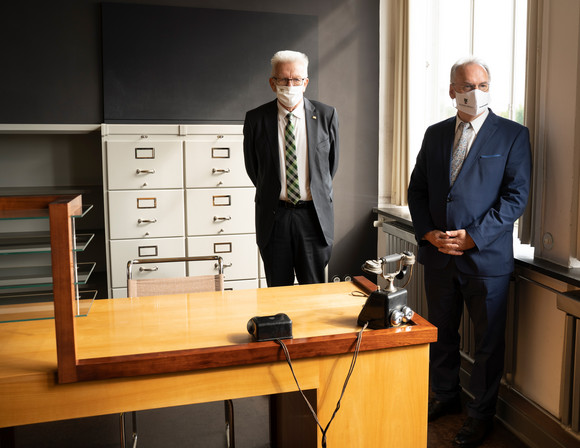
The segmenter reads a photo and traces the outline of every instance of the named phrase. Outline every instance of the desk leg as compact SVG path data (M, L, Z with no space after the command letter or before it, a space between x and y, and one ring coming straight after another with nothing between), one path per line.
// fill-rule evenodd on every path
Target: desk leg
M15 427L8 427L6 428L0 428L0 448L15 448Z
M311 412L299 391L280 394L270 395L270 439L272 443L272 448L293 448L297 447L306 448L316 448L317 426ZM303 392L315 410L317 408L316 402L317 396L316 390L308 390Z
M427 419L429 348L428 344L422 344L360 353L355 368L343 397L338 411L327 432L327 446L334 448L370 447L393 448L415 448L427 446ZM322 447L322 435L300 393L296 392L278 395L272 398L271 414L273 419L272 440L276 448ZM352 358L352 354L323 357L318 359L319 379L319 389L306 392L310 402L317 410L319 421L323 428L327 426L336 408ZM302 363L299 359L294 365Z
M341 402L341 406L327 433L327 445L333 448L372 447L393 448L415 448L427 446L427 420L429 349L428 344L422 344L360 353L355 368ZM352 357L342 355L337 357L329 357L321 358L320 371L320 384L317 398L319 419L323 427L327 425L336 407ZM321 445L321 435L319 430L318 438L319 448Z

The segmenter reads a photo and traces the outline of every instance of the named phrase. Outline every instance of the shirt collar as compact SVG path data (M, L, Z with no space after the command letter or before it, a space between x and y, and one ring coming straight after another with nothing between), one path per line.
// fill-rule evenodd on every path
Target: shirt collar
M300 105L293 110L292 113L295 117L302 119L304 119L305 115L304 98L303 99ZM282 106L279 101L277 101L278 113L278 118L281 119L285 119L289 111Z
M476 134L478 133L489 114L489 109L486 109L486 111L478 117L471 121L470 123ZM459 117L460 116L456 116L456 120L455 129L457 132L457 128L462 121Z

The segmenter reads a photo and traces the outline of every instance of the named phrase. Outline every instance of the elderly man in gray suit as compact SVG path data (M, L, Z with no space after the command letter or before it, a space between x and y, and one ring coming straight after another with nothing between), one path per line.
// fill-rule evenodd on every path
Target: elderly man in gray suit
M309 100L303 96L308 84L308 57L302 53L291 51L279 51L271 59L272 71L269 83L276 95L276 99L246 113L244 127L244 153L246 170L256 188L255 207L257 241L264 264L268 286L293 285L295 276L300 284L319 283L325 280L325 268L330 258L334 235L334 216L332 180L337 170L339 149L338 120L336 109L316 101Z

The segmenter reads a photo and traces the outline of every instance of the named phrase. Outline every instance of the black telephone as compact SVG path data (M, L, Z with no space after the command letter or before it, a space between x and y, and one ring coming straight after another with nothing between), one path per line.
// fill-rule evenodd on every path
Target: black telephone
M407 251L400 254L395 254L383 257L377 260L368 260L363 264L362 269L366 272L382 276L387 282L387 286L382 290L379 288L371 293L367 299L359 316L357 322L359 326L364 326L368 321L368 327L372 329L381 329L399 326L410 321L414 314L413 310L407 305L407 291L405 287L410 281L412 273L412 268L415 262L415 256L410 252ZM394 278L400 279L404 278L407 273L407 267L411 266L408 279L404 286L400 288L393 286ZM386 273L385 270L386 263L398 262L397 271L390 273Z

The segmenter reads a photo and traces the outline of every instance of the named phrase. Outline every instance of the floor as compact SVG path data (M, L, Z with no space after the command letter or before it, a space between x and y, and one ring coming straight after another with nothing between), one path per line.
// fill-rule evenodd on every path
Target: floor
M223 402L212 403L138 412L139 448L149 448L181 447L220 448L225 446L224 415L224 407ZM26 426L15 429L16 448L40 447L47 448L66 448L70 447L97 448L119 447L118 415L109 415L97 417ZM236 440L236 448L269 448L268 405L268 397L256 397L251 399L234 400ZM452 447L452 441L467 415L462 414L443 417L429 424L427 448ZM499 422L496 420L493 430L481 448L529 448L523 443ZM127 435L131 433L128 422ZM126 415L129 423L130 415Z
M216 402L137 412L138 448L186 447L191 448L221 448L226 446L224 402ZM119 415L106 415L95 417L16 427L14 436L16 448L119 448ZM236 448L270 448L269 435L268 396L234 400ZM131 435L131 416L127 413L127 437ZM126 446L131 447L131 441L127 439Z
M456 434L462 426L464 421L467 417L464 405L462 414L444 416L429 424L428 431L428 443L427 448L454 447L452 442ZM520 440L512 433L499 421L495 419L492 431L486 439L484 443L480 445L480 448L530 448Z

